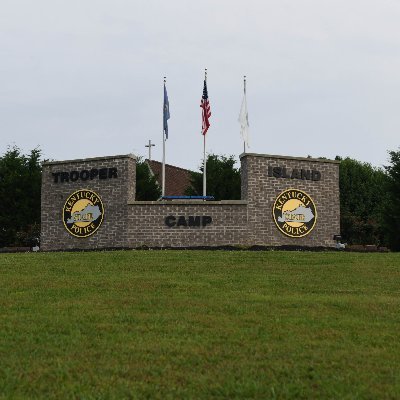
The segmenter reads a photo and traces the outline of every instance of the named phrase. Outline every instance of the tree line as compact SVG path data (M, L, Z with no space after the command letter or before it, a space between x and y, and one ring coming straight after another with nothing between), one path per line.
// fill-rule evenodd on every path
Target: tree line
M339 172L341 224L341 234L344 242L351 244L372 244L389 247L393 250L400 251L400 150L398 151L389 151L388 165L382 168L375 167L370 164L349 158L336 157L340 162ZM25 156L18 147L11 147L0 158L0 247L9 246L31 246L40 235L41 153L39 149L35 149ZM241 187L240 168L235 166L236 159L232 156L209 154L207 160L207 194L214 196L215 200L232 200L241 198ZM147 165L143 159L137 161L137 200L157 200L161 194L156 177L151 174ZM202 193L202 166L198 171L191 172L191 184L186 191L186 195L198 195Z

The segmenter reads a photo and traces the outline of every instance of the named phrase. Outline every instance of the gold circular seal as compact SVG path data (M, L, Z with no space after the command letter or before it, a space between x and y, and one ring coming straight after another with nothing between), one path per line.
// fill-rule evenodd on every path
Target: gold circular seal
M99 228L102 223L104 214L104 207L100 196L93 191L86 189L81 189L71 194L66 201L63 208L63 222L66 229L73 236L82 238L87 237L95 233Z
M311 197L302 190L294 189L287 189L278 195L273 206L273 216L275 223L280 231L286 235L294 238L298 238L308 235L313 229L317 219L317 211L314 203Z

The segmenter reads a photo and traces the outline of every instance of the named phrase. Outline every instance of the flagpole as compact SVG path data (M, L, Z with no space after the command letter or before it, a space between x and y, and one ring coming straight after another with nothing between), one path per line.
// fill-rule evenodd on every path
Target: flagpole
M206 196L206 134L203 133L203 196ZM205 70L205 82L207 82L207 67Z
M244 95L246 98L246 76L244 76ZM244 153L246 153L246 142L244 139Z
M162 134L163 150L162 169L162 197L166 196L165 195L165 133L164 128L165 130L164 121L164 116L163 119L163 125ZM164 86L165 88L166 81L166 77L164 77ZM165 112L164 110L163 113Z
M203 134L203 196L206 196L206 136L207 135Z

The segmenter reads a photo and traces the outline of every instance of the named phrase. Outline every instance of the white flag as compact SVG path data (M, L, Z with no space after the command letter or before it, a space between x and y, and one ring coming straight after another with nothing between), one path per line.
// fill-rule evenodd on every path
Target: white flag
M238 120L241 126L241 130L240 132L244 141L246 146L250 148L249 139L249 124L247 106L246 93L244 93L243 99L239 116Z

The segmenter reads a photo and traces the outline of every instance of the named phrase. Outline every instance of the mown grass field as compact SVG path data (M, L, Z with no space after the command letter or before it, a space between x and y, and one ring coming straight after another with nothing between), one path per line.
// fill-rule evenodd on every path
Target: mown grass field
M29 254L0 255L0 398L91 399L155 398L166 399L258 398L263 399L393 399L400 398L400 254L309 253L297 252L122 251L118 252Z

